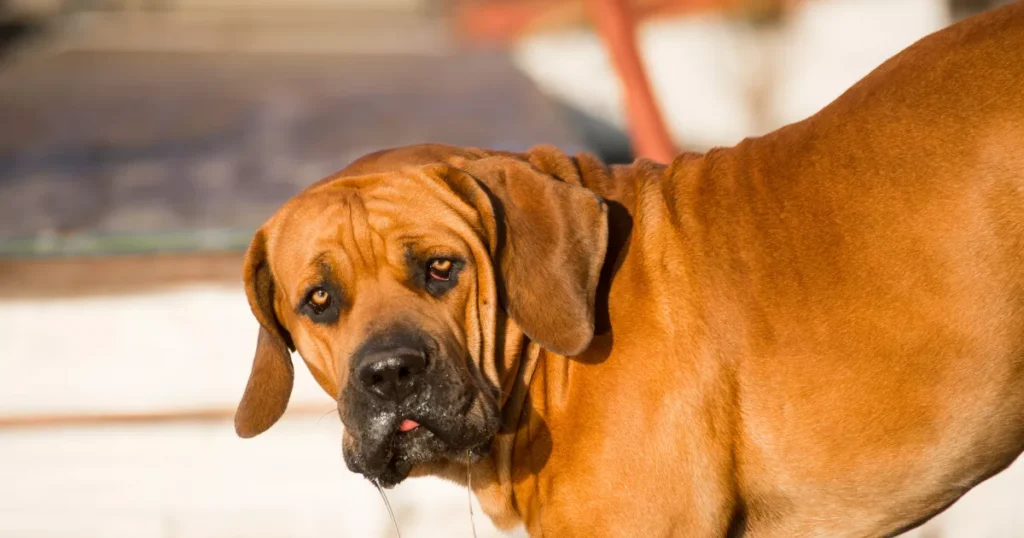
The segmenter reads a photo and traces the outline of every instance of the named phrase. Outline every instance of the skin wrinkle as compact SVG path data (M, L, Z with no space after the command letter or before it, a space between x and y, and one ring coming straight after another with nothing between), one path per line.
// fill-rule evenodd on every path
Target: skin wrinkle
M322 373L314 376L323 389L336 400L338 396L338 387L345 382L347 376L341 375L335 360L323 359L316 361L311 361L303 357L304 361L310 369ZM307 266L308 276L301 280L299 285L295 287L297 293L291 294L297 298L292 302L297 309L305 298L306 289L321 283L323 266L325 264L329 256L326 252L320 251ZM311 345L315 350L315 357L331 357L327 343L311 337L301 325L296 335L297 343L301 349Z
M348 198L343 205L347 213L348 219L348 225L346 239L342 244L344 251L357 253L359 262L362 266L363 274L376 276L379 272L378 262L373 252L373 242L369 230L369 225L362 199L358 191L350 191Z
M486 344L482 338L485 333L482 329L485 325L481 314L484 310L479 308L477 302L466 300L463 307L465 311L464 318L473 322L465 332L459 331L466 343L467 355L466 359L473 362L474 368L466 368L477 376L480 383L486 383L488 379L496 379L494 368L496 361L487 359L493 357L493 351L485 350ZM471 238L476 234L468 227L464 227L460 225L453 226L456 234L464 238ZM410 240L417 242L425 239L420 237L412 238L407 236L403 236L398 240L404 243ZM479 284L475 283L469 297L480 297L481 293L477 292ZM428 247L423 251L428 252L438 251L437 247ZM472 250L482 250L476 245L466 247ZM478 272L486 274L486 270L481 272L478 266ZM475 243L472 238L467 243ZM447 207L458 207L453 204ZM493 328L489 330L493 333Z
M482 229L475 224L480 221L478 211L464 201L448 184L438 180L436 175L427 175L430 185L444 192L445 196L439 196L446 208L452 210L461 217L454 226L457 234L471 243L470 248L474 253L477 264L478 281L472 295L477 297L478 301L467 301L466 305L470 309L465 318L476 321L476 325L469 328L467 333L471 342L469 349L473 351L469 356L475 360L480 383L486 384L488 379L499 379L495 357L495 344L493 339L488 339L487 335L496 333L495 319L493 315L486 315L492 310L486 307L488 303L494 304L495 298L489 293L481 293L480 290L491 290L495 288L489 280L493 278L488 256L482 254L487 251L478 239L482 234ZM485 281L481 287L481 280Z
M462 173L454 170L438 170L433 174L427 174L428 184L444 193L438 196L447 209L452 210L460 217L457 221L459 225L465 225L471 228L472 233L466 233L463 237L474 237L486 235L486 233L480 225L480 215L478 210L464 200L450 185L439 179L439 174L446 173Z
M469 310L466 314L466 320L475 320L475 326L471 326L467 332L470 353L468 358L475 360L478 372L485 377L477 378L481 383L485 383L488 375L492 380L497 378L497 361L488 359L494 357L494 349L493 342L486 342L486 334L494 334L495 329L493 319L487 320L483 319L486 308L480 308L480 301L486 306L487 297L482 297L478 302L467 301L465 307ZM459 214L462 218L458 221L459 225L477 222L477 212L470 206L456 196L445 196L440 198L446 203L447 208ZM479 229L472 228L468 229L456 229L457 233L473 242L471 249L477 252L483 250L473 239L479 235ZM436 187L443 187L449 194L455 194L445 183L434 180L429 184ZM478 279L485 278L490 271L488 267L478 267ZM472 294L480 298L479 281ZM474 258L481 260L487 259L479 254Z

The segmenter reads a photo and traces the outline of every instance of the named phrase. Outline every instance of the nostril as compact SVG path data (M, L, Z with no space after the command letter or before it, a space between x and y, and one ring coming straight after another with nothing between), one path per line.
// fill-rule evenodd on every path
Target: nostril
M416 390L417 378L426 368L426 358L423 352L403 349L377 353L365 358L357 372L357 376L362 385L371 392L383 399L401 402Z

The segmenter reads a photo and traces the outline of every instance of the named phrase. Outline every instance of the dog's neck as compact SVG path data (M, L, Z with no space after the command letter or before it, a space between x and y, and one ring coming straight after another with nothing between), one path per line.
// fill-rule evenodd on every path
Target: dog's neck
M534 519L539 507L539 497L534 493L551 441L544 422L549 398L557 398L560 391L553 389L566 374L572 362L598 361L610 351L609 295L616 272L626 255L633 226L633 212L637 196L645 183L662 175L666 166L641 159L630 165L608 166L586 153L572 157L551 148L536 148L520 157L560 180L581 185L602 197L608 204L608 243L595 301L595 337L590 347L581 356L569 358L552 353L533 342L503 313L498 314L497 332L501 333L495 352L499 365L502 426L492 441L488 455L467 466L466 460L430 464L413 469L413 476L429 475L438 476L472 488L483 510L498 528L509 529Z
M462 468L446 475L457 482L469 481L483 509L499 528L510 528L533 519L539 507L539 497L534 493L551 441L544 422L549 397L558 398L549 385L565 377L571 361L598 362L610 352L609 298L615 274L626 254L633 225L632 214L636 196L642 182L661 175L664 166L648 161L640 161L628 166L607 167L585 154L571 159L572 166L567 173L566 161L570 159L562 154L530 160L550 165L546 171L561 179L580 184L604 198L608 205L609 239L595 301L595 338L589 349L578 357L567 358L548 351L530 340L508 318L498 321L504 329L502 361L506 375L501 381L502 409L502 428L493 441L489 455L469 468Z

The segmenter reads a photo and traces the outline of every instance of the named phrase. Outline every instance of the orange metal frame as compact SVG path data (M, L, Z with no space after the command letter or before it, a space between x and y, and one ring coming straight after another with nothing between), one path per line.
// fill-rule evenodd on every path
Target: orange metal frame
M653 17L688 14L717 10L735 10L777 7L790 10L799 0L484 0L461 5L456 13L456 24L463 35L474 41L507 42L529 31L566 25L582 18L591 19L606 48L623 88L627 119L634 155L665 163L670 162L676 151L653 92L637 45L636 28L641 20Z
M622 85L625 96L626 113L635 156L666 163L671 161L676 151L664 122L656 99L651 88L637 45L635 30L637 25L625 0L587 0L587 6L596 28L603 40Z

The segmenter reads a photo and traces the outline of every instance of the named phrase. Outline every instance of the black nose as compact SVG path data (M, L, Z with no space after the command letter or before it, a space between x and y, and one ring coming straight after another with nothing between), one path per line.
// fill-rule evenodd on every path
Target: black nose
M359 381L367 390L385 400L401 402L416 391L420 374L426 369L426 361L425 352L403 348L377 352L363 358L362 365L358 367L356 374Z

